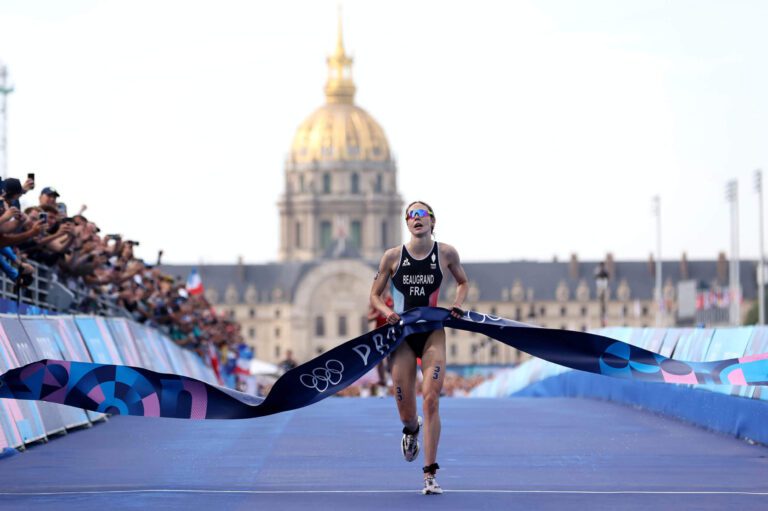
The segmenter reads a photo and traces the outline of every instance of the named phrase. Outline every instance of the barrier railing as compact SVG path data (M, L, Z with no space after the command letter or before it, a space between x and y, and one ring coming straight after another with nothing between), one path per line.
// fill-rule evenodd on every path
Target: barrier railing
M747 326L712 329L704 328L670 328L670 329L615 327L605 328L594 332L679 360L692 361L710 361L751 356L768 352L768 327L760 326ZM517 367L498 371L492 379L485 382L474 389L471 395L481 397L497 397L508 396L517 392L529 385L572 370L534 357ZM715 392L750 398L768 400L768 390L755 386L712 385L696 385L695 387Z
M69 315L41 316L0 314L0 373L43 358L128 365L184 375L214 383L217 378L196 354L178 347L174 342L157 330L123 318L107 318L99 316ZM31 443L47 440L49 436L66 433L70 429L83 427L105 418L104 414L92 412L46 402L0 399L0 448L22 448Z

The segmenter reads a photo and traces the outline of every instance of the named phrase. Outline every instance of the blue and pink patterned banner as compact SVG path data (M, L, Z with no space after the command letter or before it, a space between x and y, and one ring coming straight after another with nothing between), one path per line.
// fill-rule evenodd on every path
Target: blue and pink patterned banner
M346 342L287 372L279 378L266 398L260 398L184 376L160 373L143 368L119 365L43 359L8 371L0 377L0 398L48 401L106 413L143 416L194 419L234 419L259 417L307 406L332 395L353 383L393 351L407 335L443 328L451 328L477 332L537 357L571 368L617 378L655 382L697 384L768 385L768 354L709 362L687 362L673 359L614 339L591 333L541 328L469 310L461 319L453 319L446 309L426 307L412 309L404 313L400 325L382 327Z

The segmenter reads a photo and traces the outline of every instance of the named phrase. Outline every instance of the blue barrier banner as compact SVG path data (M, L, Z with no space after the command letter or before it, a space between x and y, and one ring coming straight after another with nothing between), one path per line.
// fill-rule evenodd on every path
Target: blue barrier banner
M745 351L745 357L747 358L755 356L759 356L759 354L768 352L768 328L762 327L760 328L755 328L752 336ZM741 387L738 394L745 397L750 397L764 400L768 400L768 388L751 386L749 387Z
M105 318L104 320L108 327L114 341L121 355L122 359L126 365L135 366L146 367L142 360L141 356L134 339L130 331L127 320L123 318Z
M22 317L21 322L29 338L35 347L36 353L38 357L50 359L69 359L59 348L60 342L57 341L58 332L52 324L41 318L30 319ZM89 420L84 410L70 407L59 407L59 412L63 421L64 425L67 429L89 424Z
M45 432L38 408L37 403L25 401L11 400L1 400L0 405L0 426L3 432L3 447L19 447L23 444L45 439ZM4 330L0 327L0 371L4 372L21 365L18 360Z
M674 359L696 362L703 361L714 333L713 329L704 328L706 329L683 329L676 345L673 355Z
M59 348L64 355L64 359L73 361L84 362L92 362L88 349L83 340L72 316L56 316L37 321L44 321L53 326L58 334L55 338L59 344ZM105 418L105 414L100 413L88 410L87 414L90 421L94 422Z
M108 364L123 364L122 358L102 318L90 316L75 316L75 322L88 349L93 362Z
M18 317L0 317L0 324L6 335L20 364L29 364L44 357L36 351L34 346L28 337ZM45 435L51 435L65 431L65 426L59 407L53 406L49 403L42 403L38 403L38 408L45 432Z
M172 373L173 369L162 347L157 341L154 334L155 330L137 323L131 322L129 326L130 331L136 341L136 344L140 351L142 359L145 363L145 367L152 369L159 372Z

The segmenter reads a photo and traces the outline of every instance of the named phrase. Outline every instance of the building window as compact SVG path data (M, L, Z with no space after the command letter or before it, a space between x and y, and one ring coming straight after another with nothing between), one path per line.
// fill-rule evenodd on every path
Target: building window
M296 222L295 225L295 244L296 248L301 248L302 244L301 222Z
M560 311L560 315L561 317L565 317L567 314L567 309L565 306L561 306Z
M342 315L338 317L338 335L341 336L346 336L347 334L347 320L346 316Z
M331 193L331 177L330 173L324 173L322 179L322 189L324 194L328 194Z
M316 351L318 355L323 353L325 350L323 346L318 346L316 349Z
M356 194L360 193L359 186L359 175L355 172L354 171L351 175L351 193Z
M280 329L278 326L274 331L274 336L275 338L279 338L280 336Z
M628 315L628 307L626 304L622 306L622 316L625 317Z
M648 312L649 310L647 305L644 305L642 308L641 313L642 311L642 316L648 316Z
M491 358L495 359L498 357L499 353L499 347L495 342L493 345L492 343L490 350L490 354Z
M369 320L368 320L367 316L363 315L365 316L361 316L361 321L360 325L361 325L360 331L361 333L365 333L369 331L371 329Z
M515 310L515 320L517 321L521 321L522 319L522 312L520 307L516 307Z
M450 346L450 354L452 357L456 357L457 355L457 346L455 343L451 343Z
M567 325L563 324L560 327L561 330L565 330L567 329Z
M388 245L388 237L387 232L388 228L387 223L386 221L382 221L381 226L381 247L385 249Z
M580 311L582 317L586 317L588 313L587 307L586 306L582 306Z
M498 315L497 314L497 308L494 306L492 306L490 310L490 314L494 316Z
M325 250L329 248L331 244L332 237L332 226L330 221L322 221L320 225L320 233L321 249Z
M251 327L248 331L249 338L254 339L256 336L256 332L255 328Z
M315 319L315 335L319 337L324 337L325 335L324 319L323 316L317 316Z
M278 345L276 345L274 350L275 356L275 358L279 358L280 356L280 346Z
M256 312L254 308L250 308L249 311L249 318L253 319L254 318L256 317Z
M353 248L359 249L361 246L361 221L357 220L353 220L351 223L351 234L350 241Z
M582 325L581 327L581 331L584 332L588 331L587 330L587 325Z
M383 184L382 175L377 173L374 187L374 191L377 193L381 193L383 188Z
M539 315L542 317L546 315L546 308L545 306L541 306L539 310Z
M275 309L275 318L280 318L281 313L279 308L277 309Z
M300 192L305 192L305 181L304 176L305 175L301 174L299 176L299 186Z

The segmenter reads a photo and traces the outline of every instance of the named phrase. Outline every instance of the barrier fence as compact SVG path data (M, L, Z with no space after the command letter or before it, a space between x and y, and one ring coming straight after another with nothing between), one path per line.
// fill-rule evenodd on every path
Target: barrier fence
M562 396L599 398L638 406L680 418L708 428L768 444L768 425L765 420L768 412L768 388L761 386L738 386L727 384L691 385L624 381L604 376L583 373L539 359L533 358L516 367L497 371L492 378L473 389L470 395L474 397L540 396ZM635 345L674 359L695 362L750 357L768 352L768 326L746 326L714 329L675 328L671 329L612 327L594 331L599 334Z
M195 353L181 348L159 331L123 318L108 318L97 316L23 316L0 314L0 373L44 358L125 365L148 368L160 372L180 374L216 384L215 375ZM52 435L63 434L70 429L88 426L94 422L106 418L103 414L45 402L0 399L0 448L22 448L31 443L45 441Z
M746 326L713 329L705 328L675 328L663 329L651 328L609 327L593 332L634 345L679 360L698 362L748 357L768 352L768 327L760 326ZM543 380L573 370L544 360L533 358L516 367L498 371L491 380L485 382L474 389L471 395L477 397L502 397L509 396L528 386ZM695 385L696 388L742 397L768 400L768 389L759 386L709 385ZM682 383L681 386L693 387Z

